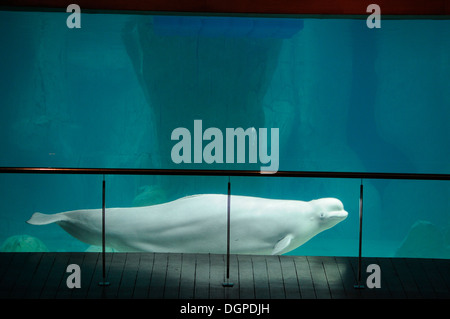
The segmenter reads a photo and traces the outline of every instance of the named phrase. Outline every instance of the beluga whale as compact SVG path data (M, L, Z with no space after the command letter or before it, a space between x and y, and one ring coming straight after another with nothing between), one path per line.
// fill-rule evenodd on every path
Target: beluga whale
M105 208L105 245L118 251L198 253L213 253L224 254L227 250L227 194L200 194L181 198L166 203L143 207L113 208ZM324 198L308 201L272 199L237 195L230 195L230 252L234 254L248 254L279 255L294 250L321 232L334 226L349 216L340 200L333 198ZM34 213L26 223L34 225L43 225L56 223L72 236L85 243L92 245L102 245L102 209L87 209L51 214Z

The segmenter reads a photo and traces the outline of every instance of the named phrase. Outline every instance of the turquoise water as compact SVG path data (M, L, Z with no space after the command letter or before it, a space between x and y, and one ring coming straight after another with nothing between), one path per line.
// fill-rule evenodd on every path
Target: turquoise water
M0 12L1 40L0 115L0 166L148 168L260 169L262 163L209 163L174 164L170 153L176 142L170 138L174 129L182 127L194 133L194 120L202 120L203 130L213 127L225 132L227 128L279 128L279 170L433 173L450 173L450 20L383 20L381 29L368 29L364 20L336 19L300 19L200 17L81 14L81 29L68 29L66 23L67 13ZM363 256L450 257L450 183L434 181L364 180ZM4 175L0 175L0 243L12 236L24 234L39 238L50 251L83 251L89 248L54 225L34 226L25 223L33 212L51 213L101 207L101 176ZM344 221L314 238L289 254L308 255L354 256L358 254L358 217L360 180L232 177L232 194L307 201L323 197L339 197L350 216ZM164 202L188 195L207 193L227 193L227 177L107 176L107 207L126 207ZM23 249L35 249L23 243Z

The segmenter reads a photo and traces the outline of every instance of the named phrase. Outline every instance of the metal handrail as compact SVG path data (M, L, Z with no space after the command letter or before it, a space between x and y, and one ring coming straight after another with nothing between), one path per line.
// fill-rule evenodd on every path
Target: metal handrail
M393 179L416 180L450 180L450 174L407 173L392 173L370 172L346 172L324 171L283 171L271 172L255 170L227 170L205 169L148 169L126 168L78 168L56 167L0 167L0 173L29 174L87 174L110 175L177 175L206 176L249 176L272 177L295 177L318 178L340 178L363 179Z

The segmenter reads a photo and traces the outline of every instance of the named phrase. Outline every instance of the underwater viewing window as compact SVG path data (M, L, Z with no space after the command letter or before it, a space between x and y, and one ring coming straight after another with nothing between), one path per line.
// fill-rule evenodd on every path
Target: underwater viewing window
M450 21L446 19L386 19L379 30L368 29L365 20L341 17L323 18L299 16L243 16L176 14L83 13L81 29L67 28L67 12L0 11L1 41L5 49L0 52L1 77L0 118L0 188L4 198L0 203L0 237L3 251L81 251L98 249L72 237L61 228L37 214L35 225L27 224L33 213L54 214L75 210L99 209L104 176L106 208L131 208L164 204L189 196L211 194L227 195L229 178L232 195L262 198L273 200L309 202L321 198L336 198L344 205L332 201L333 212L345 210L348 214L344 220L315 235L293 249L296 236L279 233L269 238L277 253L316 256L356 256L361 242L363 256L450 258L450 187L449 183L450 131ZM189 219L175 218L179 223L165 229L167 237L173 231L195 237L198 231ZM221 249L226 246L227 225L225 204L219 229ZM364 219L361 224L359 206L361 182L364 186ZM157 244L166 249L177 249L160 239ZM140 234L131 231L130 241L139 242ZM264 167L274 167L275 171L262 173ZM257 230L264 235L264 226Z
M6 49L1 52L0 66L6 75L0 81L1 91L0 128L2 151L0 166L32 167L214 169L255 170L265 166L261 159L260 129L278 129L278 171L333 171L427 173L448 173L450 100L449 79L450 21L420 18L386 19L380 29L368 29L365 19L333 18L219 16L195 15L84 14L81 29L71 29L66 26L67 12L0 11L0 23L4 31L0 38ZM227 161L226 129L240 129L258 133L246 137L246 157L240 163L235 153L233 162ZM190 162L179 162L171 156L180 141L170 138L178 128L190 133ZM254 162L248 157L252 147L258 146ZM198 136L194 123L201 120L202 128ZM267 154L274 149L268 135ZM197 147L203 156L197 156Z
M448 215L445 210L433 215L423 214L427 210L435 211L435 207L448 207L448 174L399 174L311 172L278 172L269 176L256 171L158 170L118 169L33 168L0 168L2 180L10 185L17 184L18 188L9 187L9 200L1 203L7 207L16 207L17 213L5 218L7 227L1 232L26 232L33 238L24 238L24 242L36 239L40 246L45 246L38 238L49 244L50 251L80 251L100 249L101 240L99 236L94 240L98 243L90 247L89 240L67 228L57 220L30 222L31 211L51 213L82 209L86 217L91 213L85 208L98 208L102 190L100 186L102 179L106 181L106 192L103 188L107 208L114 207L118 215L108 222L127 228L126 224L139 221L139 216L121 209L129 207L149 207L145 214L153 215L152 220L144 223L165 230L163 215L174 214L168 205L182 198L200 198L199 208L191 208L187 202L178 204L179 214L174 216L168 231L175 233L170 244L178 243L177 232L184 238L183 227L192 227L190 236L199 235L199 240L203 240L201 235L203 222L210 218L211 205L220 205L218 215L211 220L212 225L219 227L213 237L206 235L205 241L217 240L221 248L211 248L213 252L224 252L226 228L225 220L227 212L225 200L219 204L206 197L202 200L200 194L227 194L227 184L231 185L230 196L248 196L248 201L258 198L274 199L274 211L288 219L291 213L285 210L283 202L290 203L294 199L306 202L323 197L338 198L349 216L337 226L319 233L298 248L294 246L284 253L292 255L343 256L354 256L358 254L356 242L364 243L364 256L448 258L446 222ZM174 252L187 252L182 243L179 247L166 245L161 243L161 247L121 246L116 251L162 250L167 249ZM180 193L171 194L159 186L162 180L180 185L194 179L197 185L191 189L180 188ZM271 216L259 215L258 210L246 217L239 219L240 227L254 226ZM362 207L358 205L358 199L362 199L359 186L364 185L365 192L364 201L365 222L364 241L361 236L362 229ZM389 201L381 203L376 190L380 187L388 188L391 195ZM100 210L89 225L100 233ZM26 192L35 196L36 200L23 202L23 185L27 185ZM53 225L30 228L25 222L34 225L46 225L56 222L73 237L68 236L62 229ZM144 185L131 198L127 193L132 185ZM237 203L230 211L231 219L242 214ZM197 209L206 209L206 214L193 217ZM129 230L130 241L138 230L135 226ZM169 210L150 211L156 205ZM268 232L258 228L257 237ZM110 239L106 228L106 244ZM300 213L296 219L301 221L303 212ZM385 207L391 206L395 209L390 212ZM72 189L77 189L76 193L67 194ZM42 185L48 187L38 188L32 185ZM420 240L421 247L413 247ZM3 251L9 250L4 243ZM33 246L22 248L32 250ZM259 253L250 250L245 253Z

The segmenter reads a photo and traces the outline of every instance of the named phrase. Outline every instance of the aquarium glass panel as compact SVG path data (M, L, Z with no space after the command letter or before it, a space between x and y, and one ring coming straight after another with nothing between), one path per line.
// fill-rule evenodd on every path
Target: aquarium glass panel
M98 14L81 13L81 28L68 28L66 12L25 12L1 11L0 77L0 167L139 168L286 171L326 171L450 174L450 20L404 19L383 20L381 29L369 29L364 19L320 19L296 17L244 17L176 15ZM359 185L364 183L363 256L408 256L448 258L449 182L265 177L230 177L231 195L280 200L280 206L290 200L306 202L322 198L335 198L342 202L348 218L311 238L286 254L307 255L358 255L359 221ZM55 224L35 226L26 223L34 212L53 214L69 211L101 208L103 175L35 175L1 174L0 241L5 242L12 236L27 235L39 238L52 251L83 251L90 248ZM106 175L106 208L142 207L166 203L188 196L228 193L228 178L208 176L120 176ZM175 218L174 230L182 233L188 229L192 210L185 206L186 217ZM271 239L281 245L294 240L281 233ZM206 200L204 206L215 206Z

